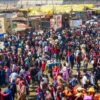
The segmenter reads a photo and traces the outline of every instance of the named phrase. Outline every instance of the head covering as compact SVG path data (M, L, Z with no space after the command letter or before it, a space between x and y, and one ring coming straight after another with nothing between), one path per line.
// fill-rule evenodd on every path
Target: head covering
M76 94L77 94L77 90L78 86L75 86L73 89L73 93Z
M71 96L72 94L69 90L66 89L62 92L66 95L64 96Z
M77 92L76 97L80 97L82 94L83 93L78 93Z
M95 91L94 87L90 87L87 91L87 92L92 93L96 92Z
M78 87L77 90L77 92L82 92L83 90L83 88L82 87Z

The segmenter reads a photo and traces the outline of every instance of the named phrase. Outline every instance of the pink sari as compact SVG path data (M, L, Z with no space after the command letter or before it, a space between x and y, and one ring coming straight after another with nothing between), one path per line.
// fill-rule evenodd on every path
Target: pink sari
M69 71L66 67L66 71L65 68L63 68L62 71L62 75L64 80L67 81L69 78Z

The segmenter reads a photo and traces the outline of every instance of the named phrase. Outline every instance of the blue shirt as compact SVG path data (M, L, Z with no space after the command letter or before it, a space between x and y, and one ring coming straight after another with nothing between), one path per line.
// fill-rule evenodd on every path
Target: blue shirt
M7 89L3 92L9 94L6 98L5 96L5 100L13 100L12 91L9 89Z

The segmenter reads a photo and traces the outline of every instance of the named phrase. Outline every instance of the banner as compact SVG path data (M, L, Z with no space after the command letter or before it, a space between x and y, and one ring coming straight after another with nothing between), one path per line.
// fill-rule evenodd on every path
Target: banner
M82 24L82 20L80 19L78 20L70 20L70 27L80 27Z
M6 33L5 28L5 18L4 17L0 17L0 35L2 33Z
M62 15L54 15L52 19L50 21L50 27L54 29L55 30L56 30L62 27Z
M15 31L22 31L28 28L29 28L27 24L21 23L19 23L15 22L16 23L13 23L12 27L14 32Z

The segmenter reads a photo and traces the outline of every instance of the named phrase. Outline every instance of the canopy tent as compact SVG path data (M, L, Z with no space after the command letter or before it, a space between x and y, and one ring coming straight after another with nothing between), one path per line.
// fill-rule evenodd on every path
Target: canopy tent
M71 9L72 8L64 5L57 5L57 7L56 5L54 9L56 14L63 13L70 13Z
M17 11L25 12L28 12L28 8L22 8Z
M91 8L91 10L96 11L100 11L100 7L94 7L96 8Z
M90 10L96 12L96 13L100 13L100 7L93 7L95 8L91 8Z
M41 12L44 14L48 14L52 15L54 12L54 8L53 10L54 6L52 5L44 5L46 6L41 6L40 11Z
M95 5L93 4L83 4L83 6L90 9L95 7Z
M39 6L35 6L28 9L28 16L34 16L32 15L38 16L43 14L40 12L40 7Z
M27 14L29 15L27 16L37 16L44 15L42 13L35 10L33 10Z
M85 11L84 10L84 6L80 5L73 5L72 7L72 11L79 12Z
M24 12L24 11L28 12L29 17L30 16L37 15L51 15L55 13L55 14L66 13L71 13L69 12L73 11L77 12L84 11L84 8L89 8L90 9L94 7L94 5L92 4L72 4L68 5L50 5L36 6L30 8L20 9L18 10Z

